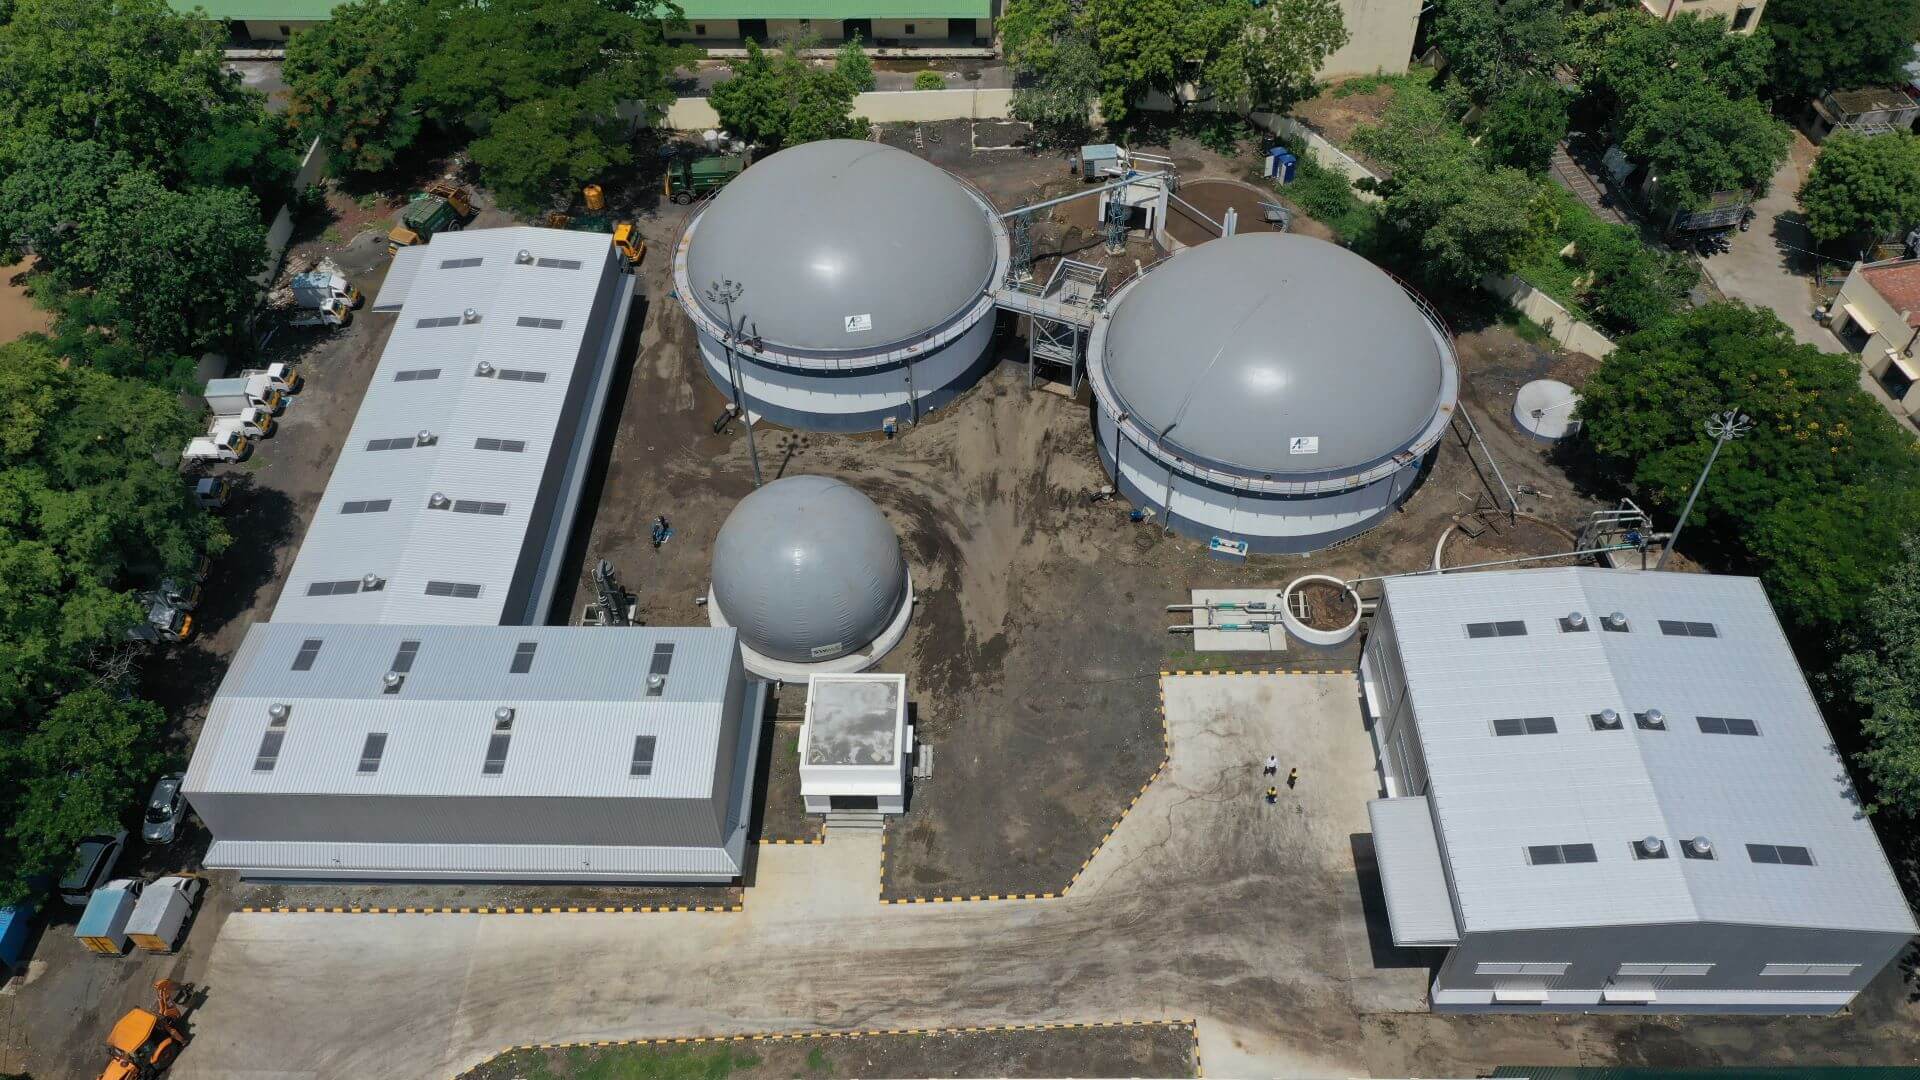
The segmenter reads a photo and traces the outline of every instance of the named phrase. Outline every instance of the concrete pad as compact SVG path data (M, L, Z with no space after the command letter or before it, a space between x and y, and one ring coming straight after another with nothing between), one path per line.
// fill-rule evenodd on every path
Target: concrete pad
M1231 589L1197 589L1190 592L1192 604L1221 603L1249 604L1262 603L1270 604L1270 614L1235 611L1196 611L1188 613L1191 623L1211 625L1272 620L1277 624L1263 631L1197 630L1193 632L1193 647L1198 652L1285 652L1287 641L1286 631L1278 624L1282 592L1277 590Z

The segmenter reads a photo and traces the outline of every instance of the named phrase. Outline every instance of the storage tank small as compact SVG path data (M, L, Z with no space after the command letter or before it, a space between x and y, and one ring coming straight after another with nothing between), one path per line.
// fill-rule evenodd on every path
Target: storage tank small
M792 476L773 481L744 498L729 515L715 539L708 609L711 625L737 628L746 668L764 678L796 681L814 673L863 671L875 663L904 638L913 605L911 576L893 528L869 498L841 481L821 476Z
M1528 382L1517 391L1513 411L1514 422L1522 432L1538 442L1555 443L1577 431L1581 424L1575 415L1580 398L1571 386L1558 380L1542 379Z
M1458 370L1450 332L1432 307L1398 280L1345 248L1298 234L1249 233L1207 242L1164 261L1117 289L1088 336L1088 375L1096 401L1096 439L1101 460L1123 494L1179 533L1205 541L1218 553L1303 552L1321 548L1368 530L1413 490L1423 463L1443 437L1457 404Z
M676 298L696 327L703 364L714 385L732 402L737 381L744 406L758 417L806 430L868 431L915 422L968 388L991 366L995 312L990 290L1006 273L1009 249L1005 227L987 198L950 174L902 150L866 141L832 140L797 145L761 160L725 187L689 221L673 255Z

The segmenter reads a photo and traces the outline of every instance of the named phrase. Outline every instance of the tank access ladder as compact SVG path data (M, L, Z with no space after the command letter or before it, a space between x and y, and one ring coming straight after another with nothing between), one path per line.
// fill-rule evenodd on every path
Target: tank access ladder
M1089 263L1063 258L1056 263L1044 285L1009 283L994 293L995 304L1002 309L1029 317L1028 388L1034 387L1038 365L1044 362L1068 369L1069 390L1076 394L1081 377L1087 333L1091 330L1102 297L1105 269Z

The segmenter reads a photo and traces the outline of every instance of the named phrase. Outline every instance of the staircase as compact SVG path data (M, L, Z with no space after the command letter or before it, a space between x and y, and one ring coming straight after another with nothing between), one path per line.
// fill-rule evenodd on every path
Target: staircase
M829 834L837 830L856 831L883 831L888 815L872 810L833 810L826 814L826 826Z

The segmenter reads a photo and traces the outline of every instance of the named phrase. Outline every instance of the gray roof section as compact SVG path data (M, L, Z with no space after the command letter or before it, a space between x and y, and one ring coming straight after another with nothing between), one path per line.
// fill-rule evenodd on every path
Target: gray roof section
M348 626L272 622L251 626L210 709L184 784L185 791L378 795L711 798L717 771L729 768L736 748L720 745L728 692L742 678L734 630L705 628ZM482 775L497 708L513 708L507 765L499 775ZM291 706L283 743L271 772L253 768L275 703ZM629 775L635 735L657 736L652 775L642 780ZM656 644L675 646L660 696L646 696ZM406 641L419 643L398 692L386 693L383 680ZM377 772L357 772L366 735L375 731L388 734ZM527 672L511 671L522 642L536 646ZM294 668L309 640L322 642L305 671Z
M907 570L896 533L876 506L862 493L839 480L818 476L795 476L778 479L747 496L731 512L714 542L713 595L727 621L739 630L742 644L773 659L802 663L830 659L869 645L892 621L907 598Z
M1217 466L1258 474L1289 476L1358 470L1385 460L1417 440L1444 405L1448 346L1399 283L1360 256L1333 244L1298 234L1244 233L1186 250L1127 289L1115 300L1099 366L1125 410L1156 434L1174 425L1165 439L1181 452ZM1294 452L1291 439L1317 437L1317 453Z
M1367 803L1376 861L1386 902L1393 943L1402 947L1455 945L1461 937L1452 906L1428 800L1423 797L1376 799Z
M719 846L666 847L557 844L491 844L365 843L310 841L215 840L204 861L208 867L240 869L250 877L274 877L277 871L293 877L311 877L321 867L325 877L432 879L468 879L478 876L579 881L645 878L683 880L736 877L741 871L734 852Z
M868 352L926 334L977 301L992 282L997 252L986 209L951 175L905 151L865 141L831 140L790 147L760 161L727 185L699 216L688 249L688 271L699 305L724 325L726 310L703 297L708 283L731 278L745 287L733 309L736 321L743 315L768 345L825 351ZM848 318L869 316L872 328L849 332Z
M1842 760L1758 580L1739 577L1566 568L1406 577L1384 581L1386 604L1406 672L1442 846L1451 873L1463 931L1704 921L1914 933L1915 921L1846 775ZM1528 846L1590 842L1597 862L1531 866ZM1746 853L1747 843L1806 846L1814 866L1756 865ZM1495 718L1554 716L1555 734L1495 736ZM1747 718L1758 724L1758 737L1702 733L1697 716ZM1526 635L1469 638L1468 622L1523 620ZM1712 623L1718 637L1669 636L1658 625L1660 619ZM1664 840L1667 859L1635 859L1630 844L1649 835ZM1682 857L1682 841L1705 835L1718 851L1712 861ZM1595 731L1588 717L1610 707L1626 718L1621 730ZM1653 708L1665 713L1665 731L1638 728L1633 714ZM1587 618L1587 632L1563 633L1557 620L1577 610ZM1599 619L1615 610L1628 616L1628 633L1603 631Z
M597 388L575 380L603 380L630 300L629 283L606 234L510 227L447 233L401 253L421 252L405 301L272 616L289 622L493 624L523 622L531 557L550 558L549 536L572 502L562 488L580 471L556 466L578 453L582 416L597 416ZM429 581L478 586L478 596L428 594ZM327 592L325 583L356 583L369 573L384 580L379 589ZM477 448L482 438L523 444L518 452ZM349 503L384 502L384 510L346 514ZM578 267L516 262L522 249L538 260L578 263ZM477 504L504 504L500 513L456 511ZM558 320L558 328L521 325L521 318ZM369 450L374 440L399 440L402 448ZM447 510L428 508L435 492L453 503ZM517 372L537 372L542 382L509 377ZM431 445L412 445L421 431L432 433ZM478 313L477 322L459 321L468 309ZM420 326L420 322L451 319L451 325ZM497 374L475 374L483 361Z
M375 312L394 312L402 308L423 265L431 244L402 247L393 257L379 293L374 299L371 310Z

